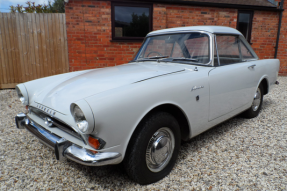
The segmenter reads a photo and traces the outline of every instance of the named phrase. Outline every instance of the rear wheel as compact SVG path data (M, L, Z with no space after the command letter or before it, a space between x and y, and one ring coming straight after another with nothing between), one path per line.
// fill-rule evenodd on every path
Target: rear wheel
M176 161L178 154L180 146L180 128L177 121L171 114L163 112L158 112L153 114L142 122L137 129L130 142L125 158L124 162L124 166L126 170L128 175L135 181L141 184L150 184L155 182L163 178L170 173Z
M250 108L243 113L243 116L247 118L252 118L257 117L261 109L263 101L263 88L262 84L260 84L256 91L256 92L254 96L253 102Z

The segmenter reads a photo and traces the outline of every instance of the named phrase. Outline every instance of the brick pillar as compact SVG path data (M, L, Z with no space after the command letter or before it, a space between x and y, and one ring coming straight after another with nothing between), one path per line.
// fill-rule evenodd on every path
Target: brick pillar
M287 6L287 1L285 0L284 4L284 8L285 10L283 13L281 26L279 42L277 56L278 59L280 59L280 68L279 75L282 75L287 76L287 10L286 12Z
M279 18L279 14L278 12L268 11L254 11L254 13L252 27L251 41L252 47L260 59L272 59L274 58L276 42L278 27Z
M166 25L167 20L166 15L167 17L166 12L166 7L163 5L158 4L154 4L153 11L153 30L154 30L166 29L167 27L167 23Z

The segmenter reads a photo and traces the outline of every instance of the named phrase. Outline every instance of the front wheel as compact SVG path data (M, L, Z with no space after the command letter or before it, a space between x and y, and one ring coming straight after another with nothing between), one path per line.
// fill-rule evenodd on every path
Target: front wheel
M153 114L140 123L131 140L128 147L124 162L124 166L129 177L140 184L144 185L153 183L163 178L170 173L176 161L178 154L180 146L180 128L177 121L171 114L164 112L158 112Z
M251 107L243 113L243 116L247 118L252 118L257 117L261 109L263 101L263 88L262 84L260 84L255 93L253 101Z

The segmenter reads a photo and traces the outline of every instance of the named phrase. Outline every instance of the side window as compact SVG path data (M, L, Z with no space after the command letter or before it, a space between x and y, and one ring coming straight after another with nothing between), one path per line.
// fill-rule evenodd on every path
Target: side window
M220 65L227 65L241 62L242 61L240 56L239 45L239 41L240 43L238 36L226 35L217 35L216 38L217 47L218 51L218 55L216 56L219 56Z
M243 60L255 59L255 58L244 44L240 39L240 45L242 57Z

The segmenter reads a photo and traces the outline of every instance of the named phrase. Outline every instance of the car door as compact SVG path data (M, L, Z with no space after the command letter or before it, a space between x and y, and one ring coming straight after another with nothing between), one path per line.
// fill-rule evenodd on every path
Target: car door
M256 79L256 65L248 61L258 58L250 51L248 49L239 37L240 36L228 35L215 35L216 43L215 54L214 58L215 65L218 64L219 65L209 72L210 96L210 100L209 121L215 119L224 115L249 103L252 98L254 94L254 87L257 86L258 81Z

